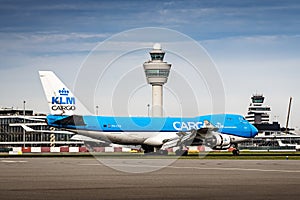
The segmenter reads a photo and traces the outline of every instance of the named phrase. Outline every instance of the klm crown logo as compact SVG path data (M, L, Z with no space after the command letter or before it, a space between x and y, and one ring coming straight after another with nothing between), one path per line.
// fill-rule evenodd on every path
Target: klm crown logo
M53 94L56 95L52 97L52 105L51 109L55 111L58 110L64 111L67 110L74 110L76 109L75 102L75 97L69 96L69 90L68 90L64 88L58 90L59 95Z
M60 95L67 96L68 96L69 92L69 90L67 90L64 88L58 91Z
M70 104L74 105L75 103L75 99L74 97L70 97L69 94L69 90L68 90L64 88L63 88L59 90L58 89L59 96L53 96L52 99L52 104Z

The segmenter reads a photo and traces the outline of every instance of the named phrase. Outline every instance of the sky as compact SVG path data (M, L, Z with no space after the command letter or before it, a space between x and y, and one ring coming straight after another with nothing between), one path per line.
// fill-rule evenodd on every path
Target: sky
M286 118L289 98L293 96L290 126L300 127L300 95L299 91L300 59L300 2L296 0L222 1L218 0L183 1L130 1L112 0L108 1L82 0L39 1L29 0L0 0L0 107L22 108L24 99L27 107L37 112L49 112L38 74L38 70L52 70L72 89L89 91L89 77L82 78L83 71L97 62L110 58L115 61L111 66L109 75L100 80L96 79L91 96L93 105L86 105L92 110L95 105L99 105L99 113L107 115L114 114L147 115L147 104L151 104L151 88L145 82L142 65L149 57L148 52L154 43L159 41L166 52L165 60L173 65L168 82L165 86L164 104L168 115L179 115L183 113L187 115L214 113L214 102L219 102L222 108L217 112L235 113L245 115L253 93L261 93L266 97L265 102L272 107L271 120L278 120L284 126ZM211 71L209 79L202 70L202 79L196 76L192 69L193 63L187 62L196 58L204 66L211 66L216 71ZM202 48L194 51L179 38L197 42ZM174 44L182 47L176 55ZM127 37L128 41L118 43L118 39ZM119 56L123 47L127 53ZM165 37L166 32L175 37ZM107 91L116 91L109 95ZM155 35L155 30L162 30ZM218 85L221 80L222 86Z

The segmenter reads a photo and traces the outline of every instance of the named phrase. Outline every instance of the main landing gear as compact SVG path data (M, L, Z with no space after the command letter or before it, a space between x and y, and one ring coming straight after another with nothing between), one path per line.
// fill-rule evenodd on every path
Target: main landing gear
M144 145L142 145L142 147L144 151L144 155L159 155L166 156L168 155L168 151L166 150L160 150L162 149L155 151L157 149L152 146Z
M187 156L188 155L188 151L186 150L179 150L179 149L175 151L175 155L178 156Z
M168 152L169 151L160 149L156 150L157 149L152 146L144 145L143 145L142 146L143 150L144 148L144 155L156 155L167 156L168 154ZM178 147L180 148L176 150L175 153L176 156L187 156L188 154L188 149L185 147Z
M168 151L166 150L159 150L157 151L159 155L167 156L168 155Z
M142 145L142 147L144 151L144 155L159 155L166 156L168 155L168 151L166 150L161 150L163 149L155 150L157 149L152 146L144 145ZM180 148L176 150L175 153L176 156L187 156L188 154L188 149L185 147L178 147Z
M186 148L181 147L175 151L175 155L178 156L187 156L188 154L188 149Z
M144 149L144 154L150 154L154 152L154 147L153 146L143 145L142 146L143 151Z

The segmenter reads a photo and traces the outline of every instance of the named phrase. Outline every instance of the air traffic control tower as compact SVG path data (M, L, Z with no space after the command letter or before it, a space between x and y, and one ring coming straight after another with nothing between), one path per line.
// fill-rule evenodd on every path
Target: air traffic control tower
M163 61L163 60L165 53L161 48L161 44L155 43L157 44L154 44L153 48L150 52L151 60L144 63L143 65L147 80L148 84L152 84L152 117L162 117L163 115L163 85L167 82L171 66L172 65L168 63Z

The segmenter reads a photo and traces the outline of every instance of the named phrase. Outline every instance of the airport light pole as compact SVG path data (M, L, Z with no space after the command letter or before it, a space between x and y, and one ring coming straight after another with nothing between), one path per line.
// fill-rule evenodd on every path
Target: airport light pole
M26 135L25 134L25 127L24 129L25 125L25 106L26 102L24 99L23 104L23 121L24 125L23 130L23 147L25 147L26 136L25 138Z
M147 112L149 118L150 115L150 104L147 104Z
M97 104L96 109L96 116L98 116L98 110L99 106Z

